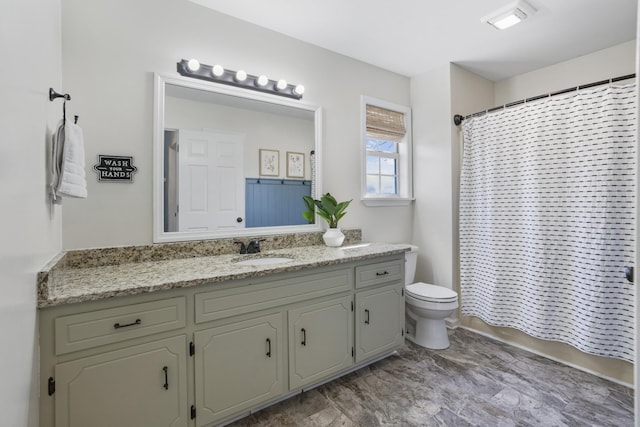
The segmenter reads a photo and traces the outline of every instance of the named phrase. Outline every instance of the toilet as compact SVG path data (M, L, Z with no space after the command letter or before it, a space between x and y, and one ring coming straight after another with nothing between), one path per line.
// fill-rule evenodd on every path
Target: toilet
M419 345L431 349L445 349L450 345L446 328L445 319L452 314L458 307L458 294L449 288L420 282L414 283L418 251L417 246L412 246L410 251L405 253L405 328L407 333L406 338Z

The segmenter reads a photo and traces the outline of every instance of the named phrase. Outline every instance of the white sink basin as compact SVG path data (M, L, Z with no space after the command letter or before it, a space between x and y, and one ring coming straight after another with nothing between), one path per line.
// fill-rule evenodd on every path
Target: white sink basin
M265 266L281 264L293 261L293 258L283 257L263 257L259 258L253 258L235 262L236 264L246 266Z

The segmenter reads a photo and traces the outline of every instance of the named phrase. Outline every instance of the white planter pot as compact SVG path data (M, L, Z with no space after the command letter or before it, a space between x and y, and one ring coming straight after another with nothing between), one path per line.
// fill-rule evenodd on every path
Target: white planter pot
M337 247L341 246L343 242L345 237L343 233L341 232L340 228L329 228L323 235L323 239L326 245L330 247Z

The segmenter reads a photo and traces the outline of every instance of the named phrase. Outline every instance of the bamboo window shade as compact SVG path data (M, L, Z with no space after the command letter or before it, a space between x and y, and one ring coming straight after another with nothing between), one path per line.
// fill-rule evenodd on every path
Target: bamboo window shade
M366 107L366 136L373 139L379 139L397 142L401 142L405 136L406 132L404 117L404 113L399 112L367 104Z

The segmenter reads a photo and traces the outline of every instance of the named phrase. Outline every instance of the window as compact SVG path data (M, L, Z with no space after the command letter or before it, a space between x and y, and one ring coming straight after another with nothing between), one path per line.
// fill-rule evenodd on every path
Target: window
M362 183L362 199L365 204L370 206L383 205L403 205L408 204L413 200L412 187L412 179L411 114L410 108L363 96L361 105L362 115L362 146L363 152Z
M381 140L374 139L366 137L366 194L374 196L394 196L398 195L398 179L397 175L398 169L398 150L397 143L393 141Z

